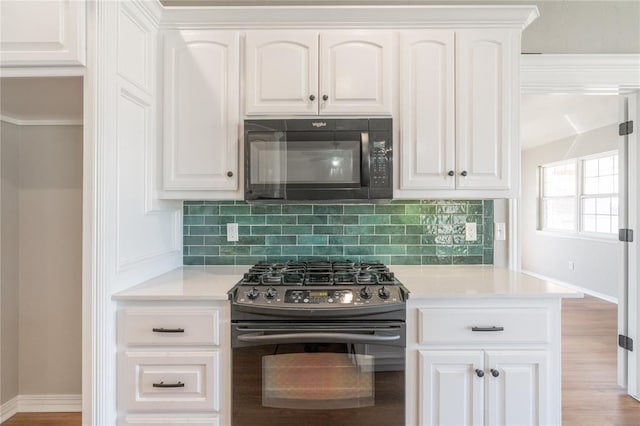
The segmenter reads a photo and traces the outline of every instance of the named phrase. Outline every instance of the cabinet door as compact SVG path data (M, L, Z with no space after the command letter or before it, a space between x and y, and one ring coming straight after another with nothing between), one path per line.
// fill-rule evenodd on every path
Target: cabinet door
M29 1L19 0L1 0L0 5L0 66L58 66L85 65L85 2L68 0Z
M455 189L455 177L447 175L455 169L454 88L454 32L446 30L403 31L400 41L400 94L402 111L401 116L401 189Z
M239 113L238 103L239 85L239 50L238 33L233 31L184 30L165 32L164 121L164 165L163 186L165 190L236 190L238 186L237 161Z
M335 31L320 34L320 114L350 113L355 114L392 114L391 89L391 81L393 33L385 31Z
M478 377L476 369L483 370L483 351L419 351L419 425L483 425L484 385L485 378Z
M513 83L518 81L519 32L515 30L488 30L461 30L456 33L456 115L457 120L456 175L458 189L509 189L512 164L510 160L519 158L518 134L513 130L518 128L518 113L519 87Z
M317 115L318 109L318 33L314 31L257 31L246 33L246 71L245 75L246 115L259 114Z
M487 387L487 420L489 425L549 425L549 403L548 399L549 391L549 353L545 351L487 351L485 359ZM491 370L495 370L497 378Z

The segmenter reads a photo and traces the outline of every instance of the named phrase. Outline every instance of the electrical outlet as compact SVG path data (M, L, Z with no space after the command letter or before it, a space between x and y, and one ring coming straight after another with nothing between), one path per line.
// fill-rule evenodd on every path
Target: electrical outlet
M475 222L467 222L469 223L465 223L465 240L468 241L476 241L477 239L477 226Z
M574 271L575 269L575 263L573 261L569 261L568 264L568 268L570 271Z
M506 224L504 223L495 223L494 226L494 238L495 240L499 240L501 241L506 240Z
M227 223L227 241L230 242L237 242L239 239L239 235L238 224L236 223Z

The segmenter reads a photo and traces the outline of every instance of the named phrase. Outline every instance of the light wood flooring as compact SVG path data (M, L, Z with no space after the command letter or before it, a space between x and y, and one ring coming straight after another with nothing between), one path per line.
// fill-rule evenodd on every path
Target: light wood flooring
M564 299L563 304L563 352L563 425L579 426L596 425L640 425L640 403L627 395L616 385L617 306L586 295L585 299ZM21 413L4 422L1 426L79 426L81 422L81 413Z
M617 305L587 296L583 299L563 299L562 327L563 409L563 425L640 425L640 403L627 395L616 383L617 329Z

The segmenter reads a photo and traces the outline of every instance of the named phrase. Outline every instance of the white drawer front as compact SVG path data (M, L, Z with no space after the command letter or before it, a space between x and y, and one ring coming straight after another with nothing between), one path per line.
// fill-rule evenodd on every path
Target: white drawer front
M127 411L183 411L187 410L206 411L219 411L219 352L125 352L126 395L125 403ZM163 387L176 384L183 384L179 387Z
M419 344L435 344L510 343L548 343L551 335L549 310L545 308L456 308L447 307L435 308L424 308L419 310Z
M124 344L129 345L219 345L219 311L214 309L208 310L201 309L167 310L142 309L130 308L120 313L123 324Z

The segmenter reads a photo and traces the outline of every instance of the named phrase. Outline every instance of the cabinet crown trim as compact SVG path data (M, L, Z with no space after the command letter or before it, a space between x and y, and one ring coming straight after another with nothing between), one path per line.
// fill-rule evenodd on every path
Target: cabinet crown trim
M448 6L437 5L419 6L386 6L252 6L175 8L165 7L160 25L160 29L203 29L224 28L228 29L285 28L355 28L391 28L398 29L406 27L419 28L512 28L524 29L540 15L536 6L520 5L497 6L493 5L471 6L462 5Z

